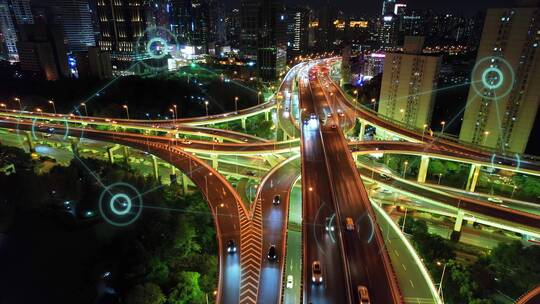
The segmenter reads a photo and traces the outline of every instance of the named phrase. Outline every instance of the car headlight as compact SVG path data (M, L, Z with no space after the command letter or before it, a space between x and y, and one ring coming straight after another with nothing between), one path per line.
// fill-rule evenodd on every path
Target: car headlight
M229 246L227 249L228 252L231 252L231 248Z
M316 279L313 275L312 277L312 281L315 282L316 282Z
M321 276L319 279L319 282L322 282L323 280L323 278Z

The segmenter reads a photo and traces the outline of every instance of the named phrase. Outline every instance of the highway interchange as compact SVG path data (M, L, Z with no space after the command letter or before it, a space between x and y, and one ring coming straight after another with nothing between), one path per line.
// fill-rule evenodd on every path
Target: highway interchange
M539 163L524 160L517 164L514 158L497 155L400 127L354 105L330 78L328 72L335 59L300 63L287 73L277 94L261 105L231 113L183 119L158 121L117 119L14 111L1 111L0 128L13 130L27 141L37 140L35 133L48 132L76 143L82 138L117 144L147 152L172 165L186 175L206 197L215 222L220 253L217 298L219 303L281 303L288 278L284 275L286 260L288 232L289 198L296 180L301 176L302 208L302 264L301 297L302 303L359 303L357 287L366 285L373 303L405 303L415 301L408 295L410 288L395 267L396 257L388 252L377 215L364 184L365 179L428 199L492 222L499 221L509 226L515 224L532 236L540 236L540 217L535 214L487 203L474 197L433 189L392 176L389 180L381 177L378 169L362 166L358 169L353 154L385 153L426 155L535 175L540 175ZM265 159L268 164L264 177L260 178L255 198L250 207L227 179L224 169L230 172L236 169L222 162L235 155ZM212 124L263 114L276 114L275 123L290 139L282 141L271 141L242 133L213 128ZM401 137L401 141L348 143L344 136L358 120ZM314 283L312 269L314 261L320 261L324 281ZM229 239L238 244L238 251L231 255L226 249ZM273 262L267 258L269 246L275 246L278 258ZM441 303L438 295L432 292L427 303ZM426 288L434 290L431 278L424 275ZM407 260L422 272L423 266L411 259ZM354 227L351 232L346 224L348 218L352 218ZM107 130L99 130L96 126L107 126ZM279 205L274 202L277 194L280 199Z

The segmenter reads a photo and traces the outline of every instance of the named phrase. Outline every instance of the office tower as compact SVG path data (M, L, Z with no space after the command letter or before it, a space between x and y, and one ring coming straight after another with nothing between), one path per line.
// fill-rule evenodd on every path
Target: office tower
M437 86L438 73L440 66L441 60L440 56L423 55L422 52L424 37L420 37L406 36L402 52L393 52L387 53L384 63L383 74L378 112L385 116L398 121L409 127L422 128L425 124L430 125L432 112L434 104L435 94L433 91Z
M499 149L503 151L522 153L525 149L537 114L540 98L540 71L539 48L540 8L537 3L532 7L524 7L489 9L486 16L477 57L477 66L471 77L472 84L469 93L460 134L460 140Z
M257 55L258 75L263 81L268 81L276 79L280 74L284 72L286 64L287 44L287 37L286 32L287 22L284 7L279 1L273 0L260 0L259 22L258 49Z
M30 0L11 0L11 7L13 14L14 15L16 24L33 24L34 22L33 14L32 13Z
M190 34L189 36L192 19L192 4L191 0L172 0L170 9L171 15L171 21L170 28L172 32L177 38L179 43L184 44L189 44Z
M64 42L65 38L61 26L57 25L43 24L26 24L20 26L20 39L17 43L17 47L21 64L21 70L42 76L48 80L56 80L62 77L68 77L69 73L67 56Z
M92 15L87 0L48 0L45 5L37 5L33 8L36 16L40 18L44 18L48 24L58 24L62 26L65 35L67 39L67 49L69 52L84 51L89 47L95 46L95 40L92 22Z
M394 12L395 4L396 6L396 1L394 0L383 0L382 7L381 16L385 16Z
M381 49L386 50L394 50L396 46L397 42L397 38L398 22L397 16L392 13L383 16L380 24L379 37L379 45Z
M290 55L294 56L300 54L304 54L308 51L310 14L309 8L300 6L296 6L288 9L288 19L287 21L288 25L287 29L288 41L288 51L290 51Z
M10 11L9 6L7 0L0 0L0 44L0 55L5 59L11 61L18 61L19 59L18 53L16 45L17 41L17 36L16 31Z
M87 51L75 52L78 74L80 78L90 77L100 79L107 79L112 78L112 69L111 62L110 53L101 51L96 47L89 47Z
M240 5L240 21L241 25L240 36L240 43L242 56L247 59L253 60L257 59L258 42L259 30L259 9L261 0L241 0Z
M148 8L145 1L141 0L98 0L97 5L100 22L100 36L98 45L101 50L110 52L113 63L113 70L124 71L132 66L136 55L144 51L145 47L145 40L144 33L146 28L145 11Z
M322 51L326 51L330 50L334 48L334 43L336 39L336 28L334 22L337 18L337 11L336 7L332 3L332 1L327 0L323 7L319 9L319 17L318 26L316 34L316 39L317 43L316 45L317 49Z
M189 34L191 38L189 40L189 44L194 47L196 54L206 54L208 51L208 47L209 43L214 41L214 33L210 33L210 17L209 2L202 0L193 0L191 12L192 16L191 26L189 30Z

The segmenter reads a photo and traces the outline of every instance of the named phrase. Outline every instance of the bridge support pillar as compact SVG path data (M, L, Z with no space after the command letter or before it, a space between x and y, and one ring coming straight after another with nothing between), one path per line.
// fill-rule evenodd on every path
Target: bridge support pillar
M358 137L359 135L359 140L362 141L364 140L365 131L366 127L366 122L364 121L359 120L360 124L361 123L360 127L360 131Z
M417 182L421 183L425 183L428 169L429 165L429 158L430 157L422 155L424 156L421 156L421 160L418 174L417 178Z
M113 164L114 162L114 151L118 150L120 147L119 145L115 145L115 146L108 148L107 147L107 151L110 163Z
M156 158L153 154L152 157L153 168L154 178L155 176L156 180L159 180L159 172L158 167L157 156Z
M459 241L461 233L462 224L463 224L464 211L460 210L458 210L458 212L455 222L454 228L451 235L451 240L455 242Z
M187 194L188 188L188 179L186 174L181 173L181 180L183 192L185 194Z
M177 183L177 179L176 168L172 165L170 165L171 170L170 175L171 186L172 185Z
M212 162L212 166L216 171L218 168L218 154L212 154L211 157Z
M26 140L28 144L29 151L30 153L35 152L35 144L34 144L31 132L27 131L25 133Z
M270 117L270 112L268 111L263 112L265 113L265 120L268 121L269 121Z
M79 139L77 138L70 138L70 144L69 148L73 154L78 155L78 147Z
M244 130L246 129L246 122L247 118L243 117L245 118L241 118L241 125Z
M480 172L481 165L472 164L471 167L467 182L467 185L465 190L472 192L474 192L478 179Z
M129 163L129 151L127 146L123 146L123 151L124 161L127 163Z

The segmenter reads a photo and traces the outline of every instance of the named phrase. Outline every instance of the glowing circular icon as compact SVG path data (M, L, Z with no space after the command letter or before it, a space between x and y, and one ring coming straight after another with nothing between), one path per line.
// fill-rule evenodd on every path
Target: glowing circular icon
M476 93L476 94L485 99L493 100L497 100L504 97L510 93L513 87L515 80L515 76L513 68L511 66L503 57L491 56L480 59L474 66L471 76L471 81L472 87Z
M150 55L150 58L159 59L163 58L168 55L168 48L169 48L168 44L166 40L160 37L154 37L149 40L146 45L146 52L149 57Z
M176 37L171 31L164 27L148 27L137 41L136 56L145 67L151 70L164 70L168 68L167 60L164 60L167 56L172 55L177 51L178 41Z
M143 204L142 197L135 187L129 184L121 182L117 182L106 187L102 192L99 198L98 206L102 218L110 224L116 226L121 227L129 225L136 221L142 213Z
M131 198L125 194L123 193L119 193L114 195L112 195L114 196L110 199L109 206L112 212L117 215L124 215L130 212L132 205Z
M515 169L515 170L519 170L521 167L521 163L522 161L520 155L517 153L514 154L515 158L513 158L510 156L498 155L494 153L491 157L490 160L491 164L491 169L494 170L498 168L495 168L499 165L503 164L503 159L507 164L509 160L510 161Z

